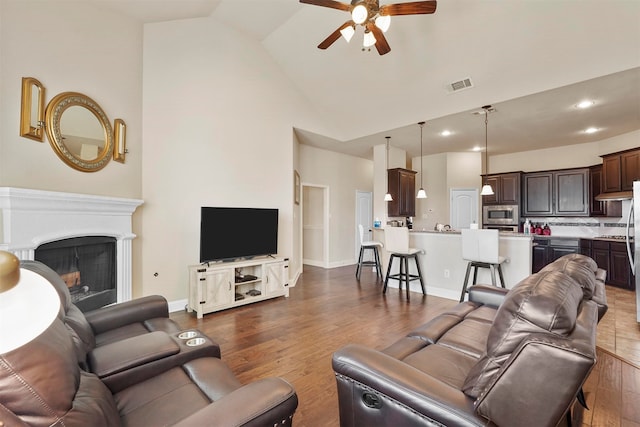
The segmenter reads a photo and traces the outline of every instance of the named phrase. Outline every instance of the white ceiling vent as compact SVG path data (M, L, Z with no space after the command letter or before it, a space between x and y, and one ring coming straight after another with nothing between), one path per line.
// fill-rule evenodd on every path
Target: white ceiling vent
M473 87L473 83L469 77L462 79L449 84L448 88L450 92L455 92Z

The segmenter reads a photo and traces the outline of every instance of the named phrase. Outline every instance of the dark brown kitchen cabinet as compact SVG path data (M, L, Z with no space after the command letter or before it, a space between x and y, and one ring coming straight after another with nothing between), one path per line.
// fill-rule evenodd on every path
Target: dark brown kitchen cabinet
M603 156L603 192L631 191L633 188L633 181L640 180L640 149L637 148L620 152L608 154Z
M523 216L589 216L589 168L580 168L578 169L567 169L552 171L529 173L523 174Z
M621 191L633 191L633 182L640 179L640 149L621 153Z
M586 168L563 170L554 172L555 198L555 215L560 216L589 216L589 170Z
M589 202L590 216L597 217L622 217L622 205L621 201L602 201L596 200L596 196L603 192L603 164L600 164L589 167Z
M635 281L630 266L625 242L615 242L595 239L590 241L590 252L587 248L585 241L589 239L582 239L580 244L582 253L593 258L599 268L607 271L606 284L631 290L635 289Z
M567 254L577 253L581 251L580 244L580 239L576 238L554 237L534 237L532 251L532 274L540 271L543 267Z
M513 172L511 173L507 173L483 176L483 183L489 184L494 190L494 195L482 196L483 205L520 205L521 183L521 172Z
M388 169L388 190L391 195L393 200L387 203L388 213L388 217L402 217L415 216L415 200L416 196L415 189L415 176L417 172L401 168L396 168L392 169Z
M527 173L523 175L523 216L549 216L553 215L553 174L550 172L538 172L534 173Z
M631 271L627 252L626 243L616 242L610 242L610 271L607 283L616 286L628 289L635 289L635 282Z

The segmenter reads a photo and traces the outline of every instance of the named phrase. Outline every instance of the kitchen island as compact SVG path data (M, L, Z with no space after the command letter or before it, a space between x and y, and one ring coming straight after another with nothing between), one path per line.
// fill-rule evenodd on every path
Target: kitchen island
M427 294L455 300L459 299L468 263L462 259L462 246L461 231L430 231L412 230L410 234L410 243L411 247L422 249L425 253L419 256L420 265ZM502 267L506 287L511 288L521 280L531 274L532 262L532 240L531 236L518 233L500 233L500 254L507 258ZM477 283L491 284L491 278L489 269L479 268ZM390 255L383 248L381 252L383 267L383 275L385 275ZM374 239L384 243L384 231L377 228L374 232ZM411 291L421 293L419 281L413 281L410 285ZM398 280L390 280L388 287L398 288ZM410 272L416 273L414 263L409 262ZM394 263L392 273L397 273L398 263ZM496 273L497 286L500 286L498 274ZM472 274L469 280L471 285ZM394 291L388 289L387 293Z

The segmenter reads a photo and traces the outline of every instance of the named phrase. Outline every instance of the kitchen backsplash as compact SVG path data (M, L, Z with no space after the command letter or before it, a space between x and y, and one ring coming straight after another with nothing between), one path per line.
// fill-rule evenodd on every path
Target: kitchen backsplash
M626 227L631 201L622 201L622 218L612 218L588 217L584 218L576 217L547 217L549 218L534 217L528 218L532 224L540 223L541 225L548 224L551 229L551 235L573 237L594 237L606 235L622 235L626 234ZM521 219L524 223L525 218ZM633 220L631 227L633 229ZM633 235L633 231L629 232Z

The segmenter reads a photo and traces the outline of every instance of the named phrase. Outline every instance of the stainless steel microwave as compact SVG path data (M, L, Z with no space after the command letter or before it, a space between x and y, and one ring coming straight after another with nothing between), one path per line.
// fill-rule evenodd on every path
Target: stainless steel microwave
M519 209L518 205L485 205L483 208L483 224L492 225L518 225L519 221Z

